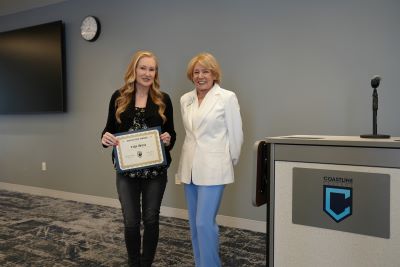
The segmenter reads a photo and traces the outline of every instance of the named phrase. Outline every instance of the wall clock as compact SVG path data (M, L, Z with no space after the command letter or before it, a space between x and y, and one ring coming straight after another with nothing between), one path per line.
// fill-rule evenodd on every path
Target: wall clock
M81 35L84 40L91 42L95 41L99 36L100 32L100 21L94 16L87 16L82 20L80 30L81 28Z

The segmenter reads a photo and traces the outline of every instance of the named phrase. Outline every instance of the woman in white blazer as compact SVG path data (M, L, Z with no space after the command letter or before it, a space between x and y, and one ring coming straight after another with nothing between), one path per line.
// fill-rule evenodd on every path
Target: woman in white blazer
M202 53L192 58L188 65L187 76L195 85L195 89L183 95L180 100L182 118L186 134L182 150L176 179L176 183L184 183L185 194L189 213L189 218L195 262L197 267L208 267L221 266L219 254L218 226L215 221L225 185L234 182L234 174L233 167L238 162L243 140L242 124L239 105L235 93L219 87L221 74L219 65L215 58L210 53Z

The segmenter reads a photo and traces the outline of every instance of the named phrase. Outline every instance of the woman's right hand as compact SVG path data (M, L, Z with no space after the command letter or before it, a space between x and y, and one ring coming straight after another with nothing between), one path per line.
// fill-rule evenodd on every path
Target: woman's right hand
M104 135L103 135L101 140L103 145L108 147L109 146L114 146L118 145L118 139L112 134L108 132L105 132Z

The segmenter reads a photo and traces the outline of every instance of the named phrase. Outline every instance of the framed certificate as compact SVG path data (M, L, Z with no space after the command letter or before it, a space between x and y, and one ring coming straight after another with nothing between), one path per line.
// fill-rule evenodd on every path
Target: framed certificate
M130 170L152 167L166 164L166 160L164 146L160 139L160 126L143 130L120 133L114 134L119 141L119 144L114 149L117 171L124 172Z

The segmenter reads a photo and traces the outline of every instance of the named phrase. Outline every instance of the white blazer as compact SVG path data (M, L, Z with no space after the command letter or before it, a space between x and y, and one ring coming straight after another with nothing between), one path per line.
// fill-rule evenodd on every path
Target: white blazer
M176 183L182 183L190 184L192 182L197 185L216 185L234 183L234 176L233 165L237 164L239 157L243 140L242 122L240 114L240 108L235 93L221 88L218 84L215 84L206 95L199 107L198 103L197 94L195 89L183 95L180 100L182 120L186 132L179 163L178 171L175 177Z

